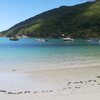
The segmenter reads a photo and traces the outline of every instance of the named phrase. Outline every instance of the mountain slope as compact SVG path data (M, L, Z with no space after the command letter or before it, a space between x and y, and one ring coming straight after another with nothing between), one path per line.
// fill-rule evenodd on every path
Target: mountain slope
M47 11L36 16L26 20L22 22L15 25L9 29L5 31L2 32L2 34L6 34L8 36L20 35L19 36L23 35L27 35L31 37L33 36L46 37L58 37L62 35L60 34L67 34L65 35L70 36L76 38L83 38L96 37L100 37L100 6L100 0L95 1L97 2L89 2L82 4L81 4L74 6L69 7L63 6L59 8L54 9L49 11Z

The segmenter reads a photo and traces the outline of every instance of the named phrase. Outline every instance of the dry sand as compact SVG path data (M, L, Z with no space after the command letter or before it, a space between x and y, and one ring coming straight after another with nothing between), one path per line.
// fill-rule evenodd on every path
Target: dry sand
M77 68L65 69L54 69L40 70L26 71L22 72L14 71L15 70L10 71L4 70L6 71L0 71L0 100L90 100L88 99L95 100L100 100L100 66L96 66L94 67Z

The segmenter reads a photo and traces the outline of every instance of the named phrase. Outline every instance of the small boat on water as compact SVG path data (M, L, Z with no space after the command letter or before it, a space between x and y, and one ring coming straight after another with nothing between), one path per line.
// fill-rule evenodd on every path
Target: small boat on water
M42 39L38 38L40 39L36 39L36 41L45 42L49 41L46 39Z
M23 38L28 38L28 36L24 35L20 36Z
M91 42L100 42L100 39L89 39L86 41Z
M20 40L16 37L10 37L10 40L13 41L17 41Z
M62 38L64 42L65 41L71 41L75 40L69 37L64 37L66 38Z

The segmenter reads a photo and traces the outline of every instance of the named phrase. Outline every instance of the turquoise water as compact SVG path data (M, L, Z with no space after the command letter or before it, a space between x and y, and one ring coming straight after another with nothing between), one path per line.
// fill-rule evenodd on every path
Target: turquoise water
M14 69L12 68L19 69L28 69L35 68L33 69L42 68L60 68L65 67L63 68L78 67L83 67L89 65L87 66L96 65L100 65L100 44L98 43L91 43L85 40L76 40L72 42L67 42L63 41L60 39L48 39L48 42L42 42L36 41L36 40L31 38L21 39L18 41L11 41L7 38L0 38L0 69Z

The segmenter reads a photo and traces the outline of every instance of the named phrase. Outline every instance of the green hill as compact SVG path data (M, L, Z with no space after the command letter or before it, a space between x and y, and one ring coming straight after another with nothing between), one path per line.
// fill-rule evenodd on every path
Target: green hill
M54 10L47 11L36 16L26 20L22 22L15 25L9 29L0 33L5 34L8 36L12 36L17 35L21 36L22 35L26 35L32 37L58 37L62 35L60 34L66 34L68 36L76 38L87 38L91 37L100 38L100 4L100 0L95 1L97 2L88 2L81 4L73 6L67 7L68 6L63 6L59 8L53 9Z

